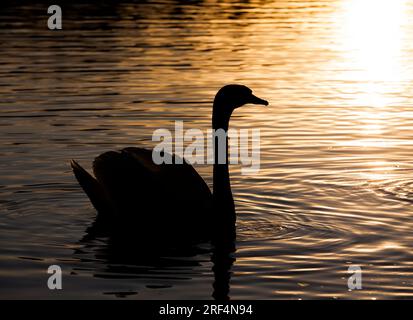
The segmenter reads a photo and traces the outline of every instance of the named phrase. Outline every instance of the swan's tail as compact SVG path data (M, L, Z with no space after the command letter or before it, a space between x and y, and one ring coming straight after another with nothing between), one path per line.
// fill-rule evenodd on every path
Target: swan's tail
M98 181L83 168L74 160L71 160L70 163L74 174L79 183L95 208L98 212L98 216L107 216L112 210L112 206L104 190Z

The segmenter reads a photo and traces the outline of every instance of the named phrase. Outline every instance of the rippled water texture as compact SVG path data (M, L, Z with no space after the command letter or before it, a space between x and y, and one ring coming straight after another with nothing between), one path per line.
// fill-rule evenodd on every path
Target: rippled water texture
M232 128L259 128L261 132L261 171L250 175L241 175L241 165L231 166L231 181L238 214L236 251L230 284L231 299L250 298L362 298L369 299L413 297L413 163L413 87L413 1L396 0L284 1L165 1L100 5L63 3L63 31L47 30L47 5L3 5L0 14L0 201L0 296L4 298L109 298L120 297L142 299L161 298L211 298L213 277L209 251L113 262L108 257L106 240L81 241L95 213L70 171L67 160L75 158L89 170L93 157L104 151L129 146L155 146L150 137L156 128L173 128L175 120L183 120L186 128L209 129L212 98L217 90L225 83L243 83L253 88L255 93L271 102L270 107L249 106L235 112L231 124ZM63 269L63 291L47 290L47 266L58 263ZM363 269L362 290L349 291L347 287L349 265L358 265ZM196 167L208 183L212 183L211 168L207 165ZM139 256L139 249L130 256Z

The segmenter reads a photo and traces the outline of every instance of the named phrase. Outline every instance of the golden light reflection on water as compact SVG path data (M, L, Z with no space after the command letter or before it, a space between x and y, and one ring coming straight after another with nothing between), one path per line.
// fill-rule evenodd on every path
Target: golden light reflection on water
M344 16L343 25L337 38L340 43L348 61L353 66L347 70L355 70L354 77L363 82L361 87L364 99L361 99L365 105L384 105L382 92L385 88L380 86L377 82L386 81L400 81L403 77L401 55L406 37L406 30L405 26L407 17L406 10L406 0L353 0L342 2L342 11L339 13Z
M341 78L352 83L351 95L350 100L352 105L359 108L352 109L352 120L356 122L359 130L357 138L338 144L368 148L389 148L397 146L401 141L388 139L385 135L391 125L389 108L396 107L402 90L401 84L409 79L404 67L403 59L409 38L407 36L408 8L406 0L352 0L341 2L340 8L337 12L339 23L337 37L338 49L341 53L342 60L337 62L342 70ZM369 171L361 173L361 176L370 180L381 180L386 178L386 172L389 168L385 159L380 161L365 163Z
M380 243L375 244L377 245L373 247L372 246L364 245L354 246L352 249L353 252L363 253L370 254L382 252L388 250L401 250L406 249L406 247L395 242L389 241L384 241ZM386 268L392 268L397 269L397 268L393 266L389 266Z

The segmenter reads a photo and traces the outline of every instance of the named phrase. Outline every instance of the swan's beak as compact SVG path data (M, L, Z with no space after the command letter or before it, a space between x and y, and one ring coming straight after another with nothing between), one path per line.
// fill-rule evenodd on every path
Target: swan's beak
M249 100L249 103L254 104L268 106L268 101L262 99L255 96L256 95L251 94L251 96Z

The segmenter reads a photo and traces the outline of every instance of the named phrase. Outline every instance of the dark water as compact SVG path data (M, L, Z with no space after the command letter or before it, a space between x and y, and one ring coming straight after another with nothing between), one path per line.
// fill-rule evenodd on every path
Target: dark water
M105 238L80 242L95 213L70 172L68 161L73 157L89 169L93 157L104 151L129 146L153 146L152 133L157 128L173 128L174 120L184 120L185 127L206 130L210 125L211 101L216 91L225 83L243 83L254 89L255 93L271 102L270 108L248 107L236 111L231 122L232 128L259 128L261 132L261 171L252 175L241 175L241 165L231 166L231 179L238 217L237 228L238 235L230 285L230 298L300 299L317 298L410 298L413 294L413 163L413 104L412 88L413 62L413 1L395 0L287 1L166 1L100 5L63 4L63 31L47 30L47 5L3 5L0 14L0 239L0 297L5 298L211 298L214 279L209 251L140 258L140 247L130 254L131 259L109 260ZM49 291L46 286L48 265L59 264L63 270L63 291ZM348 291L347 267L358 264L363 270L363 290ZM211 167L196 166L202 176L211 184Z

